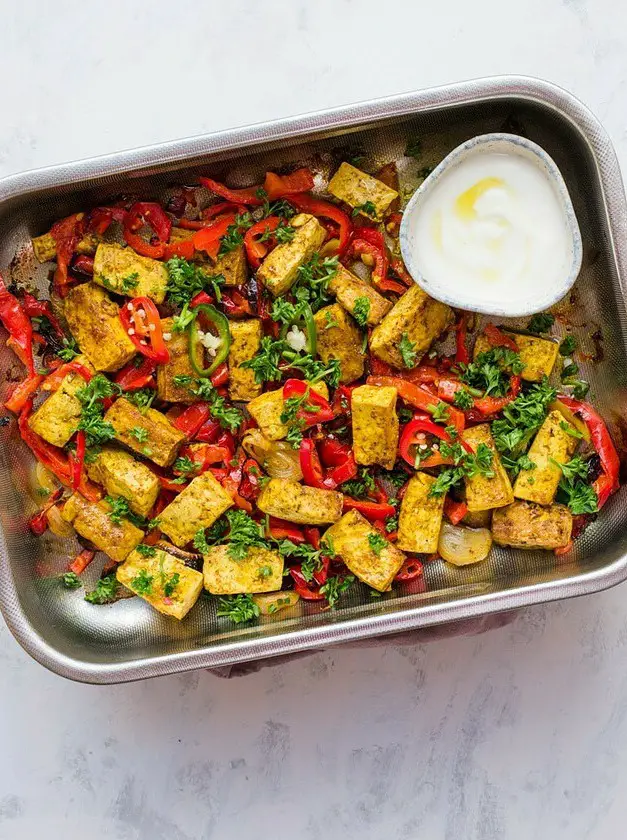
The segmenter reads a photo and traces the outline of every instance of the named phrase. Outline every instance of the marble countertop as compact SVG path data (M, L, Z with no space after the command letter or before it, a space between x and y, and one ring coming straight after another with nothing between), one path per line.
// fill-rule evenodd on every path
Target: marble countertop
M297 838L428 838L432 840L614 839L623 835L627 808L622 792L627 777L627 587L584 598L525 610L511 624L480 636L452 638L424 645L332 650L228 682L203 671L122 686L94 687L66 682L27 658L2 624L0 638L3 690L0 696L0 837L4 840L63 837L116 840L197 840L255 836L260 830ZM627 164L627 7L610 0L529 0L507 9L497 0L433 4L364 0L233 0L228 4L110 2L105 6L66 0L55 4L5 4L0 95L0 174L481 75L518 72L547 78L573 91L593 109L612 135L624 169Z

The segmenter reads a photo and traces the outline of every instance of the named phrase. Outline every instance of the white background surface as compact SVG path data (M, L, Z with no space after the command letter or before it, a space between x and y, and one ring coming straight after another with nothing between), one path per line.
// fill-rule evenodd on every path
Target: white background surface
M294 838L427 838L431 840L549 840L614 840L625 836L627 763L627 586L580 600L529 609L509 626L475 638L459 638L406 648L336 650L238 680L222 681L204 672L117 687L91 687L64 682L27 658L3 626L0 630L2 681L0 720L0 839L48 838L134 840L190 840L278 835ZM627 164L627 10L615 0L529 0L515 5L497 0L449 0L443 3L331 0L233 0L222 2L19 2L4 0L0 73L0 174L486 74L524 73L545 77L570 89L594 110L612 135L624 169Z

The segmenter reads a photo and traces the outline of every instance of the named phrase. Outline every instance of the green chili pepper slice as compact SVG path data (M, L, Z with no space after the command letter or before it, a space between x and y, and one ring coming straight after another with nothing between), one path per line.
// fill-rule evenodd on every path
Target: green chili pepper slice
M297 308L295 317L290 321L282 326L280 337L285 339L290 328L295 325L300 329L304 329L307 341L307 352L313 356L316 356L317 346L317 332L312 310L310 306L306 303L300 303Z
M193 309L194 318L190 326L189 357L193 369L199 377L209 377L228 356L231 340L228 320L225 315L209 304L201 304ZM218 333L221 343L211 364L208 368L203 368L198 364L194 350L196 344L199 340L198 331L198 317L200 313L204 314Z

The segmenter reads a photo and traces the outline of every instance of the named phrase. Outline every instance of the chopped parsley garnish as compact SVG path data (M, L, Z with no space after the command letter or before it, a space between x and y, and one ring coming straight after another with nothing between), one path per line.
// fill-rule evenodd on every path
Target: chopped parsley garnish
M589 476L589 465L580 456L576 456L567 463L562 464L551 458L552 463L560 468L562 472L562 477L558 486L557 501L567 505L573 515L592 514L598 512L598 499L594 489L588 482Z
M103 399L121 393L119 386L109 380L103 374L97 374L91 378L90 382L76 392L76 396L82 406L81 417L76 429L85 431L87 446L95 446L103 444L115 437L115 431L112 425L103 419Z
M560 422L560 428L570 436L579 440L585 436L571 424L564 420L560 421Z
M135 438L138 442L143 443L148 440L148 430L143 427L136 426L131 428L129 434Z
M571 356L574 351L576 350L577 344L575 337L571 335L567 335L559 345L559 351L560 355L566 357Z
M260 351L252 358L241 363L241 367L253 370L256 382L261 383L279 380L288 369L299 370L311 384L324 379L332 387L337 387L341 374L340 363L338 359L331 359L326 363L316 359L310 354L300 354L292 349L284 339L274 340L271 336L266 336L262 338Z
M134 272L121 279L119 287L119 291L123 294L127 295L135 289L137 288L139 282L138 280L139 276L138 272Z
M173 377L173 384L180 387L186 387L195 396L209 403L211 416L219 422L222 427L233 432L241 425L243 418L241 411L235 407L227 404L225 398L219 395L217 391L208 379L197 379L187 374L180 374Z
M71 589L76 589L82 586L81 580L79 578L75 573L70 571L63 574L61 578L64 588Z
M273 215L281 217L288 220L294 217L298 211L285 199L280 199L269 204L268 211L265 215Z
M385 521L385 529L387 533L392 533L398 529L398 514L388 517Z
M514 478L522 471L528 471L536 469L537 465L529 458L527 454L522 454L516 458L512 458L506 455L502 455L501 459L503 465Z
M447 423L450 417L449 409L446 403L440 400L435 406L431 414L432 420L436 423Z
M539 313L532 316L527 326L528 330L533 333L538 334L546 333L550 331L555 321L555 317L549 313Z
M314 574L322 568L322 549L316 549L308 543L296 544L288 539L283 539L277 543L277 549L282 557L300 561L301 567L301 572L303 576L308 582L312 580Z
M403 365L407 368L412 368L416 365L417 357L416 345L409 338L407 332L403 332L399 344L399 351L402 357Z
M93 604L105 604L114 600L117 594L118 588L118 583L114 574L110 574L98 580L95 589L85 595L85 600Z
M206 538L205 529L201 528L195 533L193 540L193 544L196 550L202 554L208 553L210 549L210 546Z
M360 296L354 302L352 314L357 324L362 327L366 325L367 323L370 312L370 301L368 297Z
M237 624L248 622L258 617L260 613L259 607L254 601L251 595L247 594L240 594L236 595L220 597L218 602L217 615L220 617L226 617Z
M199 267L180 257L173 257L166 264L168 272L167 296L171 303L182 308L191 301L193 297L203 290L209 290L217 300L221 299L220 287L225 281L222 275L208 275Z
M578 364L571 362L563 367L560 376L561 381L564 383L570 378L577 377L579 371Z
M357 499L362 499L367 498L370 494L376 490L374 479L366 467L360 467L358 477L347 481L340 485L339 490L344 494Z
M156 391L150 388L144 388L131 391L125 393L125 398L139 408L142 413L145 413L151 406L157 394Z
M508 348L498 346L479 354L472 363L460 365L460 379L467 385L482 391L485 396L504 396L509 389L509 378L506 371L510 371L514 375L519 375L524 367L519 354Z
M187 455L176 459L173 465L173 470L186 476L192 475L198 472L200 468L200 465L193 461Z
M325 584L320 588L320 592L324 594L330 607L334 607L343 593L351 586L355 579L353 575L347 575L345 578L335 577L328 578Z
M70 362L77 357L81 353L74 338L69 339L65 338L63 340L63 347L58 351L57 355L65 362Z
M155 546L144 544L143 543L138 545L136 549L139 554L147 558L156 556L156 550Z
M502 454L517 457L525 450L532 437L542 424L547 414L549 404L556 399L556 389L550 386L546 379L541 383L535 384L528 390L520 394L508 405L503 409L502 416L492 422L491 428L497 450Z
M172 596L176 588L180 582L180 574L177 572L175 572L167 579L162 583L164 594L168 598Z
M484 443L480 443L474 453L469 453L462 449L459 444L448 445L441 441L440 450L444 457L453 457L456 466L443 470L437 477L429 492L429 497L436 497L444 495L449 490L461 483L464 478L472 478L478 476L483 476L491 479L495 474L493 467L493 451Z
M258 576L263 579L272 576L272 568L266 564L265 566L259 567L258 572Z
M299 267L296 281L291 290L298 301L307 301L314 312L331 300L328 289L329 283L337 273L339 261L337 256L322 258L319 253L315 253L308 261Z
M228 553L234 560L243 560L247 555L249 548L254 547L267 548L268 544L263 535L263 527L242 510L229 510L226 515L230 528L227 536L228 544Z
M376 218L377 214L376 207L372 201L365 201L363 204L357 205L353 208L351 216L355 217L361 213L372 218Z
M296 233L296 229L290 225L281 222L274 230L268 228L258 239L262 242L274 238L278 244L284 244L292 241Z
M123 518L127 518L130 513L128 502L124 497L114 497L107 495L104 500L109 504L110 508L108 515L113 524L117 525L121 524Z
M378 557L384 549L388 546L388 541L379 533L370 533L368 536L368 542L371 549Z
M149 574L145 569L141 569L138 573L131 581L131 587L139 596L144 596L152 594L153 586L154 576Z
M226 233L221 239L218 254L219 257L239 248L244 243L244 233L255 223L250 213L247 212L236 216L234 223L229 226Z
M464 411L472 408L474 404L474 400L470 392L464 389L461 389L455 392L453 400L454 405Z

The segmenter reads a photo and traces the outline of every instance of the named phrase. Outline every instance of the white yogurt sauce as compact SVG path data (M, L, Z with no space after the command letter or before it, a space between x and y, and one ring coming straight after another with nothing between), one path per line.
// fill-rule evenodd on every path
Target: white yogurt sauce
M505 154L492 151L478 151L449 168L434 184L413 221L416 251L416 263L425 279L450 292L451 298L463 288L463 297L475 301L480 312L481 305L506 301L511 309L529 298L541 298L548 288L562 285L570 269L572 236L569 231L563 207L549 179L533 161L520 154Z

